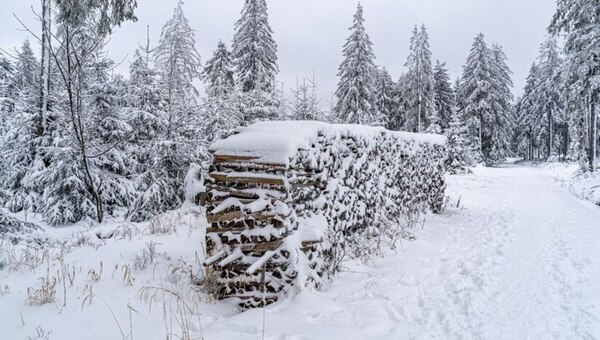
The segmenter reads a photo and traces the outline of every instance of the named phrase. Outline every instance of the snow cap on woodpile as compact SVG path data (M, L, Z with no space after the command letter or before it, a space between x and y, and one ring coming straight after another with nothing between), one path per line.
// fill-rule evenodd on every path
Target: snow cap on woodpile
M225 156L248 157L254 162L263 163L288 165L289 160L298 150L307 149L315 142L320 135L337 134L367 138L374 137L379 134L389 134L399 139L407 141L414 141L417 145L426 144L442 145L446 143L446 139L443 135L420 134L387 130L381 127L373 127L361 125L339 124L330 124L314 121L270 121L255 123L247 127L238 127L235 134L223 140L215 142L209 149L215 156Z

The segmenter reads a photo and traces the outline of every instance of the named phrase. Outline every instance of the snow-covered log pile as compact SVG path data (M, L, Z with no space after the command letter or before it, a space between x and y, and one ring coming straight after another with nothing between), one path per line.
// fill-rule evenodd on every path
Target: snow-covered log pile
M333 125L316 122L264 122L238 129L236 134L211 146L214 159L206 184L205 203L209 225L207 232L207 266L218 276L220 298L238 297L245 308L273 302L292 285L319 284L339 269L340 260L349 257L358 257L375 252L380 239L426 210L438 211L442 209L445 188L443 162L445 138L441 136L392 132L384 129L354 125Z

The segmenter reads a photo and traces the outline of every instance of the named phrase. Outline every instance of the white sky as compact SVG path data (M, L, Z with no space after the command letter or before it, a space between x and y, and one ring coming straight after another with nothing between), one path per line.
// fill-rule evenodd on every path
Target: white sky
M529 68L537 54L539 45L546 37L546 28L555 9L555 0L362 0L365 10L367 29L373 42L378 64L386 67L396 79L403 71L409 44L410 32L415 24L425 23L429 31L434 59L448 62L453 79L460 74L474 37L481 31L486 35L488 43L497 42L504 47L514 74L515 95L521 94ZM342 57L341 52L356 6L356 0L268 0L270 20L279 49L280 82L284 82L286 91L295 84L296 76L309 76L315 70L320 94L328 98L335 89L337 83L336 72ZM196 32L197 46L204 62L209 59L220 38L230 45L233 33L233 25L238 18L244 0L186 0L185 5L186 14ZM145 41L146 25L150 25L152 43L157 43L163 22L170 18L177 0L138 0L138 23L127 23L114 34L108 47L111 56L116 62L131 57L137 45ZM0 47L5 49L20 45L29 34L17 30L19 25L13 13L33 27L37 28L30 6L38 7L40 0L0 0ZM126 73L129 64L127 59L116 71Z

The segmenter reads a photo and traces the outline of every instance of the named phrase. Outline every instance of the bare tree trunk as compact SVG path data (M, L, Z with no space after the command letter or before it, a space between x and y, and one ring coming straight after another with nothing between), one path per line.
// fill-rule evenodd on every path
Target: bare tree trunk
M172 121L173 116L172 109L172 90L170 85L168 96L168 118L167 135L167 139L170 139L171 137Z
M90 166L85 133L85 126L83 114L83 100L82 95L83 87L82 83L83 61L81 57L88 56L91 50L95 49L99 44L99 42L93 43L89 46L89 50L82 51L82 56L77 56L78 51L74 50L72 31L67 25L65 28L64 45L66 55L59 57L57 53L51 49L50 50L63 80L68 98L68 107L73 133L79 149L80 159L85 178L83 179L87 187L88 192L91 196L96 209L96 215L98 222L103 222L103 208L102 201L91 171ZM61 63L67 64L61 67Z
M418 132L421 133L422 131L422 125L421 121L422 117L421 108L422 108L421 99L421 94L419 91L418 102ZM420 92L420 89L419 90Z
M483 157L483 129L482 124L483 126L483 121L482 114L480 114L479 117L479 145L481 154Z
M548 158L549 160L552 156L553 142L553 138L554 130L552 114L551 109L548 113L549 132L548 151Z
M50 41L49 25L51 10L50 12L51 4L51 0L41 0L42 4L41 23L42 23L41 46L40 88L40 111L38 119L37 133L39 137L45 134L46 126L46 119L48 108L49 75L50 55L49 47Z
M594 172L596 169L597 142L597 114L596 110L597 106L597 94L593 93L591 97L590 104L589 131L588 138L589 144L588 148L589 148L588 156L589 164L590 171Z

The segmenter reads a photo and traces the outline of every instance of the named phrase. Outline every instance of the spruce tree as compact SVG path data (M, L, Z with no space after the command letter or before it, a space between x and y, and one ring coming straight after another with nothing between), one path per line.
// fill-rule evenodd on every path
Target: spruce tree
M131 140L142 148L147 147L150 142L160 137L164 132L167 125L166 114L167 102L163 92L161 90L157 72L148 64L148 60L143 56L139 49L134 52L134 59L129 68L129 82L126 97L126 106L129 112L129 124L135 128L131 137ZM139 156L142 163L145 157Z
M563 61L559 53L555 38L550 37L540 46L540 54L536 64L531 68L524 94L518 107L518 116L522 118L524 134L529 141L532 151L527 153L527 158L538 158L542 157L547 159L558 156L560 149L565 156L568 142L568 121L564 114L564 103L561 74ZM535 150L536 156L532 155Z
M536 154L539 154L538 150L543 145L540 141L540 137L542 133L543 119L544 113L539 109L540 105L539 99L537 96L537 90L539 86L538 64L534 63L530 69L522 97L517 102L516 108L517 114L517 137L518 150L523 157L529 160L537 158Z
M446 130L447 142L447 150L448 156L446 162L446 167L451 174L463 174L468 172L468 166L469 162L466 147L467 130L460 114L454 109L451 115L451 120Z
M234 67L232 57L224 43L220 41L212 57L207 63L203 71L202 77L206 84L208 97L206 99L203 107L203 111L206 121L204 132L209 142L227 136L235 128L243 124L244 120L241 103L241 98L235 85L234 74Z
M212 58L208 60L203 70L202 77L207 86L207 95L213 98L218 97L222 98L232 94L235 90L234 73L232 56L223 42L219 41L217 48L214 52Z
M406 74L401 74L397 81L395 85L394 91L394 95L393 100L394 108L391 112L391 116L388 120L388 129L396 131L400 130L404 127L406 120L408 102L405 98L405 94L407 93Z
M0 145L0 150L3 156L0 162L0 184L8 195L8 199L4 204L11 212L16 212L30 208L34 205L33 198L27 189L27 184L23 181L34 163L36 150L34 142L37 137L36 130L38 82L38 62L35 57L28 40L26 40L17 54L16 61L10 77L5 80L11 84L6 87L8 99L12 112L7 112L1 116L5 126Z
M540 46L540 55L538 59L539 67L540 82L546 84L541 87L539 92L540 100L543 104L543 110L546 114L545 123L546 123L547 153L547 158L558 156L568 143L568 123L564 113L564 100L563 93L564 91L562 77L563 62L557 42L555 38L550 37ZM562 152L564 156L567 153ZM563 143L563 147L559 146Z
M372 44L364 26L365 19L362 6L359 2L353 21L353 25L349 28L352 34L347 38L343 48L344 59L338 69L339 83L336 91L337 103L335 107L336 119L341 122L346 123L373 125L383 125L385 117L377 110L376 83L377 69L375 63L375 56L372 49Z
M155 67L161 71L161 80L166 92L168 124L166 132L167 138L172 138L174 131L180 130L182 124L188 124L190 112L195 104L195 98L198 94L193 82L200 77L200 57L195 47L195 34L183 12L183 1L180 0L171 19L166 22L162 29L160 41L155 51Z
M441 63L437 60L434 70L434 96L435 108L440 120L440 125L444 131L448 128L455 105L455 94L450 83L450 77L445 63Z
M308 79L305 77L301 80L297 79L297 84L295 89L292 89L293 101L291 110L292 114L291 118L295 120L319 120L323 119L316 93L316 82L313 75L312 79Z
M600 74L600 20L598 0L562 0L557 2L557 9L550 26L549 30L552 34L565 36L564 50L566 59L565 72L567 95L567 107L573 119L574 136L579 139L581 151L580 159L584 171L594 171L596 167L598 136L598 112L600 108L600 82L597 80Z
M276 119L279 115L280 98L276 88L276 76L279 70L277 63L277 45L273 37L273 32L269 24L267 0L246 0L239 19L236 23L232 47L232 52L237 79L237 84L241 93L242 108L244 116L244 121L247 125L257 120Z
M233 53L238 81L243 92L249 92L255 90L259 90L267 92L275 91L275 78L279 70L277 63L277 45L273 37L273 32L269 24L268 11L266 0L246 0L241 13L241 18L235 23L235 32L233 42Z
M502 48L498 45L494 44L491 51L491 73L493 86L490 92L491 96L492 118L490 124L490 136L489 143L490 151L487 155L487 164L494 164L504 161L508 154L510 147L510 142L514 128L512 117L512 108L513 96L511 90L513 85L511 77L512 72L507 64L507 58Z
M128 212L129 218L134 221L146 220L156 214L179 207L183 201L183 193L184 179L191 164L206 161L205 115L200 114L197 102L198 93L193 82L200 77L200 57L195 47L194 32L184 14L182 1L179 1L173 16L163 27L160 40L155 52L155 68L160 70L160 84L165 88L166 116L164 120L159 119L163 111L157 110L158 117L157 124L166 121L166 131L152 141L147 152L149 156L144 170L136 180L138 195Z
M484 35L480 33L475 39L466 63L463 69L463 73L458 94L459 100L459 111L463 116L466 124L469 130L468 133L469 137L468 146L473 156L476 161L485 160L491 151L491 146L489 142L491 135L491 124L493 117L491 98L491 92L494 86L492 78L491 53L484 39Z
M425 131L429 124L429 117L433 118L437 117L435 112L434 93L434 83L432 61L429 43L429 37L425 25L421 25L420 31L415 25L411 39L409 56L405 65L408 69L405 80L406 80L404 97L407 102L407 117L404 128L406 131L417 132Z
M396 84L385 67L378 69L376 89L377 109L385 119L386 126L389 130L393 126L394 114L397 110L394 98L396 95Z
M13 84L12 80L13 76L13 67L10 61L0 52L0 118L1 122L0 127L6 127L6 120L13 107L13 99L11 96ZM2 133L5 130L1 130Z

